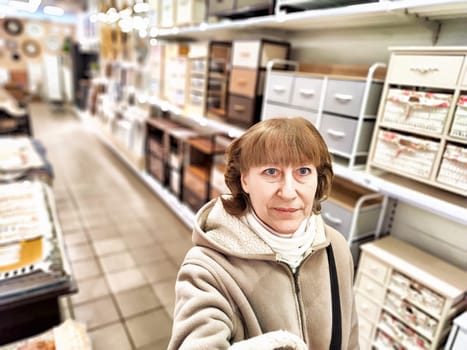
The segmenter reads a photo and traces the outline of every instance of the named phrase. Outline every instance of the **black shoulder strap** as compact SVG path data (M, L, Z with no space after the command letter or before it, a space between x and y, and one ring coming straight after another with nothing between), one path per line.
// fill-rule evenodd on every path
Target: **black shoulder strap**
M326 248L328 260L330 277L330 283L332 299L332 335L330 347L330 350L340 350L341 348L342 337L341 330L341 315L340 298L338 280L337 272L332 246L330 243L329 246Z

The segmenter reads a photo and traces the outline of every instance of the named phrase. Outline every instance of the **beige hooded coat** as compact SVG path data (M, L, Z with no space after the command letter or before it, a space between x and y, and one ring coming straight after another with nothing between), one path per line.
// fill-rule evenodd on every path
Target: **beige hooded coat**
M275 254L267 244L242 221L226 213L220 200L213 200L204 206L197 215L193 236L194 246L187 254L178 274L176 285L176 299L173 328L169 349L227 349L234 343L273 331L284 330L299 336L312 350L329 350L331 338L332 314L330 283L326 246L332 243L337 271L340 294L342 349L358 349L358 326L354 303L353 287L353 263L347 242L341 234L324 224L320 216L316 222L316 235L311 249L294 274L288 265L277 260Z

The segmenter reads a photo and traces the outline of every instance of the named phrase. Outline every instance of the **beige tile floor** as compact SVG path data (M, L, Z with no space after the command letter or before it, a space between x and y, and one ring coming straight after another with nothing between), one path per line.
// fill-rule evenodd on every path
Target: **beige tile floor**
M138 178L69 111L54 111L48 104L34 103L31 108L34 136L46 146L48 158L54 166L55 176L53 189L67 253L80 291L68 299L74 318L86 324L95 350L166 349L171 330L172 315L174 300L174 284L177 271L185 253L191 245L190 231Z

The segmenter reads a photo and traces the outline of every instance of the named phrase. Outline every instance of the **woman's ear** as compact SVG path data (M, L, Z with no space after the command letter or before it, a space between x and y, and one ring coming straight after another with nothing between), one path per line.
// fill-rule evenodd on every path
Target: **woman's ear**
M242 174L241 173L240 178L241 186L244 192L248 194L249 193L248 186L248 179L246 175Z

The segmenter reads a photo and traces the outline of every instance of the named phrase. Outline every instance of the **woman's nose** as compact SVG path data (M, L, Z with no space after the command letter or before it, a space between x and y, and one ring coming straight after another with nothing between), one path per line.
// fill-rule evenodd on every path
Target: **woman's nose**
M296 182L292 174L290 173L284 173L284 175L281 182L280 183L279 193L282 197L287 198L294 198L296 195Z

